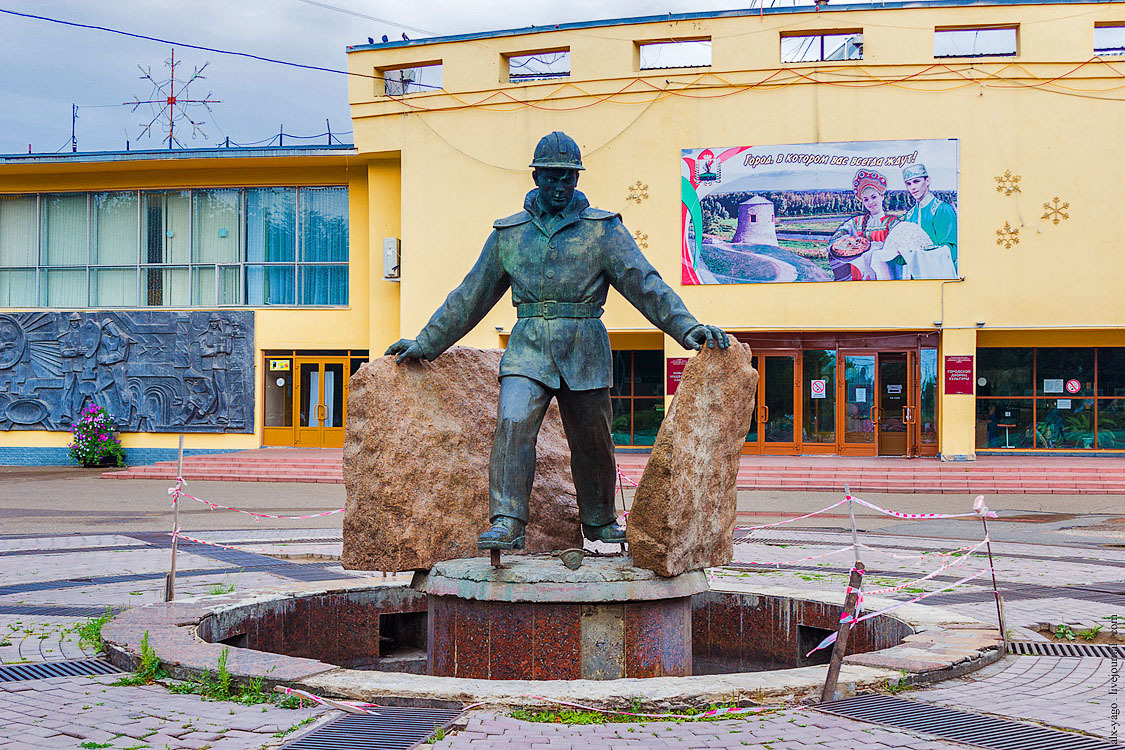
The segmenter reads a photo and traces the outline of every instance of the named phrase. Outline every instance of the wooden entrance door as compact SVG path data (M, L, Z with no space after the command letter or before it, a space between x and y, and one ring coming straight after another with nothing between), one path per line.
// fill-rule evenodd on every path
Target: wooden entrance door
M759 374L754 422L747 436L743 452L747 454L788 455L799 454L800 448L798 426L800 422L800 353L771 351L755 355L755 364Z
M297 447L343 447L349 367L347 358L319 357L315 358L296 358L295 365L294 412L297 416L296 443Z

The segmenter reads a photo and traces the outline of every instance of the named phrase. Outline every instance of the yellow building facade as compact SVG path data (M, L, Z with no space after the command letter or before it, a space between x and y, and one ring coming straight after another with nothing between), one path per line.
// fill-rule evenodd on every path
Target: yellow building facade
M646 255L700 320L722 327L754 348L762 377L746 453L939 456L947 461L1023 451L1109 453L1125 450L1125 303L1119 291L1116 200L1124 181L1117 154L1125 58L1119 57L1125 9L1120 3L939 3L761 9L573 24L353 47L347 51L355 148L231 150L5 157L0 164L0 196L8 200L38 196L34 263L5 250L4 213L0 216L0 291L35 276L35 295L0 298L0 314L27 328L31 315L71 311L104 314L141 308L154 271L145 261L144 213L154 194L185 191L206 232L208 191L240 190L243 253L232 262L229 304L204 296L157 308L182 313L180 326L201 343L187 346L178 376L214 384L201 313L253 312L252 387L242 431L206 428L180 407L160 432L137 428L122 433L133 462L169 457L184 424L189 450L235 450L270 445L339 445L347 374L396 339L413 337L474 263L495 219L517 212L532 185L528 163L538 138L560 129L579 142L586 168L579 185L594 206L618 212ZM718 147L761 147L956 140L956 272L945 277L851 282L686 283L690 240L708 227L685 229L684 150ZM92 218L108 194L136 193L139 216L138 297L132 305L99 304L92 290L80 305L44 298L52 252L42 226L49 196L84 193ZM650 446L685 352L612 291L603 316L615 352L614 439L624 449ZM303 190L347 189L347 243L345 296L301 299ZM260 204L290 200L263 190L295 190L294 270L259 270ZM56 462L69 432L0 421L0 463ZM24 423L34 411L32 386L66 392L65 354L30 379L0 378L0 397ZM517 318L507 295L461 343L480 347L503 346ZM903 219L910 202L898 168L882 170L891 214ZM293 282L297 292L263 305L261 273ZM114 392L111 363L88 363L93 395ZM65 321L59 330L23 352L63 349ZM91 218L87 275L93 291L98 234ZM778 203L777 234L797 225Z
M836 7L832 5L631 19L356 47L348 54L355 142L359 154L399 157L403 200L400 334L413 336L473 263L494 219L517 211L531 182L526 164L539 137L561 129L579 142L586 168L579 185L594 206L619 212L649 258L700 320L721 326L753 346L759 357L758 422L746 452L939 455L948 460L971 459L980 451L1069 450L1092 452L1125 449L1117 429L1125 301L1118 292L1116 196L1124 178L1113 153L1124 118L1119 103L1125 61L1114 57L1125 12L1118 3L938 3ZM886 141L953 138L959 142L958 273L953 279L859 283L681 284L681 153L698 147ZM669 361L686 354L614 294L603 317L616 349L656 349ZM473 346L495 346L516 321L513 309L502 301L464 341ZM812 424L814 379L836 399L819 428ZM852 374L866 370L866 403L856 403ZM842 38L853 45L835 60L825 44ZM679 45L689 67L663 67L652 47L672 65ZM540 61L541 78L519 74L528 59Z

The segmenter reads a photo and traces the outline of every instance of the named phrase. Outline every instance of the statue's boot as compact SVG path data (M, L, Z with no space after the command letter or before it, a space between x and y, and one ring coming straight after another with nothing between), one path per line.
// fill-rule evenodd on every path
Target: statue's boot
M582 529L584 537L588 540L593 541L605 542L612 544L622 544L626 543L626 528L616 522L599 526L595 526L583 524Z
M498 516L493 522L491 527L478 537L478 549L501 550L523 549L525 544L525 523L516 518L505 516Z

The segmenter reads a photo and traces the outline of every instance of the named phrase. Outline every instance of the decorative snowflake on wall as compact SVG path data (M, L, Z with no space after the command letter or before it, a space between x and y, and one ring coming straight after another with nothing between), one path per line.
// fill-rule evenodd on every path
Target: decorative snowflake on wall
M1019 186L1019 182L1021 179L1021 175L1013 175L1010 170L1006 170L1002 176L995 177L997 184L996 190L1006 195L1010 195L1017 192L1022 192Z
M1069 209L1069 202L1061 202L1059 197L1055 196L1052 202L1043 204L1044 209L1046 209L1045 213L1040 218L1050 220L1056 225L1061 221L1069 218L1069 214L1066 209Z
M639 230L634 230L633 236L638 245L643 249L648 249L648 234L643 233Z
M1003 245L1005 249L1009 249L1014 245L1019 243L1019 237L1020 229L1011 227L1008 221L1006 221L1003 228L996 231L997 236L996 245Z
M210 104L220 101L210 99L210 92L202 99L191 99L188 90L191 84L204 78L202 73L209 63L195 68L185 81L176 81L176 67L183 63L176 60L173 48L170 59L164 61L169 70L168 78L155 78L150 68L140 68L142 73L141 79L149 82L153 88L145 101L134 96L133 113L143 105L147 105L152 116L148 122L140 124L141 130L137 138L152 137L160 133L160 139L170 149L174 147L184 148L181 138L184 129L190 126L192 140L199 135L206 135L202 129L203 120L192 116L191 111L200 107L210 112ZM177 127L181 127L181 134L177 135Z
M635 201L638 205L648 198L648 185L638 180L637 182L627 188L628 192L626 201Z

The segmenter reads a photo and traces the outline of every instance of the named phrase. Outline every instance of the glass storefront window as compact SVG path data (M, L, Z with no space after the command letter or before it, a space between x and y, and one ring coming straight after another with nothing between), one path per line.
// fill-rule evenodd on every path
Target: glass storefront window
M977 397L999 396L1016 397L1033 395L1032 388L1033 369L1032 365L1034 350L1029 348L980 348L977 353Z
M805 350L803 354L802 396L803 408L802 440L806 443L834 443L836 439L835 426L836 350Z
M1125 449L1125 399L1098 399L1097 406L1097 447L1101 449Z
M920 408L919 412L920 442L925 445L937 445L937 395L938 373L938 359L937 348L921 348L920 353Z
M1072 397L1093 395L1094 377L1094 348L1059 347L1057 348L1037 348L1036 353L1036 395L1049 397L1068 396ZM1079 388L1072 391L1069 384L1073 381L1077 381Z
M1091 449L1095 447L1094 399L1057 398L1059 399L1038 399L1036 406L1036 447L1050 449Z
M976 402L976 443L978 448L1033 448L1032 426L1033 420L1033 399L983 399Z
M612 439L615 445L652 446L664 415L663 383L664 371L663 351L657 350L618 350L612 352L614 382L611 390L613 411L611 426Z
M1125 348L1098 348L1097 356L1098 396L1125 396Z

